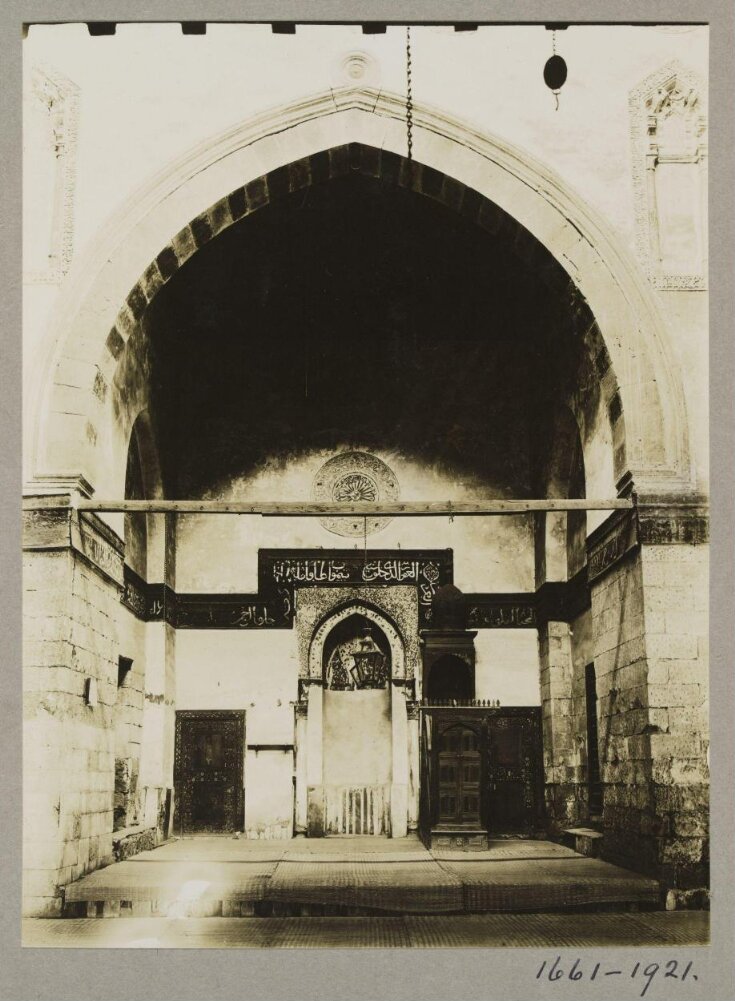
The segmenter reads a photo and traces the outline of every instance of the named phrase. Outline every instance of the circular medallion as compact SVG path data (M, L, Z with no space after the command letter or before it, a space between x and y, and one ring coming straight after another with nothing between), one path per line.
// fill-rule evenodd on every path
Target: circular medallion
M338 87L364 87L377 88L380 83L380 69L375 57L363 51L352 51L338 58L334 66L332 76L334 85Z
M329 501L349 503L385 501L396 501L400 495L398 481L392 470L379 458L369 453L354 451L339 454L326 462L315 476L312 494L315 501ZM364 532L371 534L384 528L392 519L388 517L368 517L366 526L364 517L345 517L320 518L322 526L332 533L344 536L362 537Z

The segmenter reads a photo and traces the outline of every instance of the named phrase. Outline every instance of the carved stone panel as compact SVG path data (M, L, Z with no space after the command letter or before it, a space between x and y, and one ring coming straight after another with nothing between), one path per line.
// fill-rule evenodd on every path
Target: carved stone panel
M296 593L296 612L295 621L299 654L299 675L303 678L322 678L321 656L324 640L341 615L347 616L356 613L374 620L385 635L390 645L392 676L400 678L415 678L420 660L418 599L415 588L407 585L388 588L301 588Z
M315 477L312 493L315 501L352 503L361 502L391 502L399 499L400 491L397 475L379 458L367 452L349 451L334 456L321 467ZM391 517L356 517L328 517L320 519L322 526L332 533L343 536L363 537L381 530L390 523Z
M588 580L590 584L613 568L628 552L638 545L637 520L632 510L623 510L613 514L597 529L590 536L587 543L588 563Z
M451 550L372 550L367 554L349 550L277 550L261 549L258 555L258 570L259 592L265 598L272 599L284 621L290 621L293 613L295 591L313 586L339 588L373 586L377 589L390 585L412 585L417 592L421 624L428 625L432 617L433 600L438 588L452 581L453 571L453 555Z
M536 628L537 624L536 595L532 594L468 594L468 625L473 628Z
M24 112L24 184L32 197L26 198L24 214L24 280L31 283L58 283L67 272L72 259L76 170L78 103L78 87L54 69L34 67L31 72L30 86L27 90Z
M630 93L629 103L631 126L637 252L652 282L657 288L700 290L706 287L707 263L707 122L703 84L692 72L677 62L672 62L648 77Z

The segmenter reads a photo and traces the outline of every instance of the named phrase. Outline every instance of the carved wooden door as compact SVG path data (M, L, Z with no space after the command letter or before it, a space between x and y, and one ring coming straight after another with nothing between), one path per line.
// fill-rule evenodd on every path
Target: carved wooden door
M523 833L528 831L533 823L532 777L529 771L532 767L528 737L528 724L522 719L496 717L489 720L488 791L488 830L492 833Z
M244 713L221 711L183 711L176 714L175 794L174 834L211 833L225 833L243 830L243 781Z
M478 827L480 822L480 747L478 735L472 728L457 723L443 730L439 735L438 752L438 825L445 827Z

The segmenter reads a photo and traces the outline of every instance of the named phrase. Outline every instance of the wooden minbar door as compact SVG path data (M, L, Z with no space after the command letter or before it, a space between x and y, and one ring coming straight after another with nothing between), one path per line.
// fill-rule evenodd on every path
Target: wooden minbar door
M488 838L530 836L545 829L540 707L489 707L475 705L467 707L426 707L422 712L421 741L421 803L420 828L424 842L434 847L487 848Z
M243 830L243 792L244 713L227 711L178 711L176 717L175 773L175 809L174 834L181 835L203 833L229 833Z
M439 737L438 762L438 828L453 829L463 828L478 829L480 822L480 776L481 758L479 737L475 730L461 724L455 724L441 731Z

